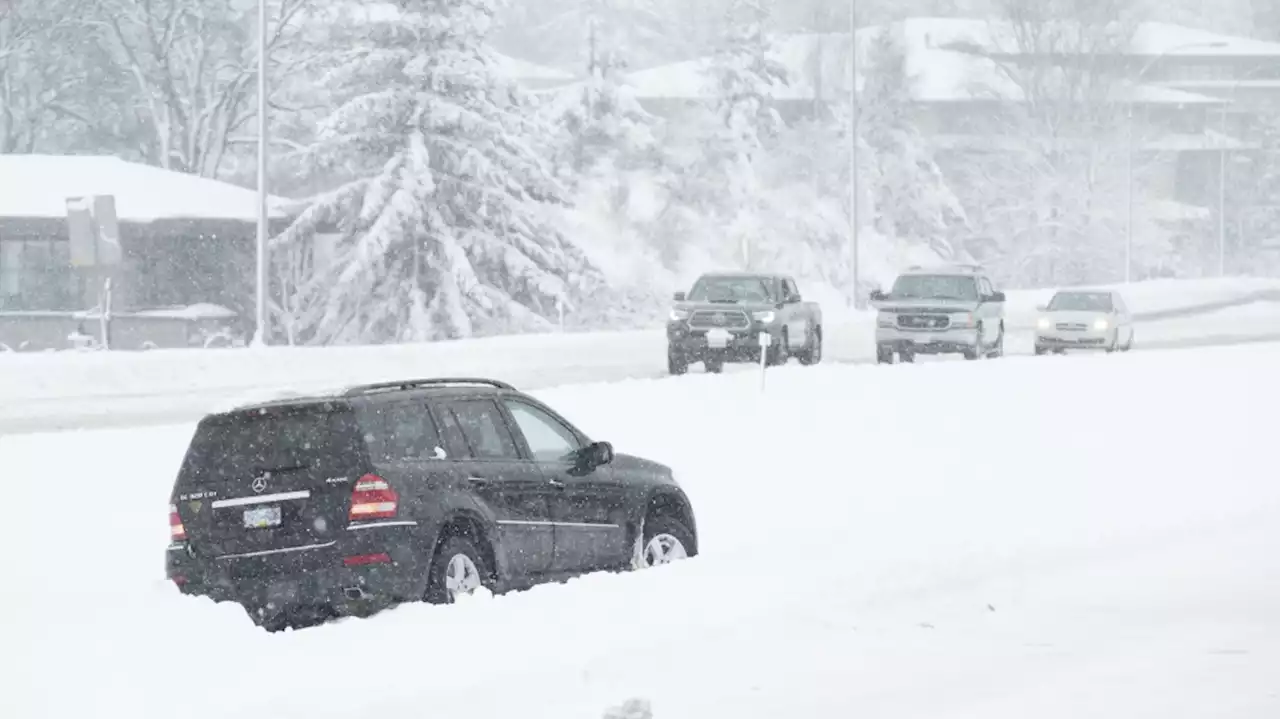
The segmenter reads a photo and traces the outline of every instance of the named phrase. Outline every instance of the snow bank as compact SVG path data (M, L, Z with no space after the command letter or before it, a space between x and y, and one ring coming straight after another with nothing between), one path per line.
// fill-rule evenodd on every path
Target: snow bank
M879 367L789 367L773 373L765 395L749 373L570 387L537 393L597 437L672 465L696 506L703 553L699 559L643 573L593 576L533 591L447 607L407 606L374 618L274 636L254 629L238 608L182 597L162 580L167 494L191 427L0 437L0 463L7 476L40 479L9 483L7 500L17 508L0 527L0 542L9 547L0 621L0 657L11 667L0 695L0 715L14 719L96 717L105 705L136 719L229 717L399 719L441 716L595 719L633 697L644 697L658 719L813 717L956 717L1065 719L1093 714L1181 718L1273 716L1280 647L1280 483L1274 482L1270 408L1280 404L1280 383L1266 380L1280 361L1280 345L1254 348Z

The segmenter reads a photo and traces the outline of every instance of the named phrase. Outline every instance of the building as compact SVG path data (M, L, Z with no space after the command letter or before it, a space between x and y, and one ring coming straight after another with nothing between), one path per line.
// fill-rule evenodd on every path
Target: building
M257 192L214 180L100 156L0 155L0 314L0 342L13 348L26 342L19 328L28 327L32 336L50 337L37 327L43 318L65 324L69 315L93 310L99 305L106 279L111 279L111 310L121 316L134 311L155 311L195 306L224 308L224 315L253 316ZM272 232L282 230L288 220L286 199L271 198ZM98 197L96 216L88 226L89 215L74 209ZM72 238L89 231L97 237L79 250Z
M1243 214L1280 216L1279 200L1243 197L1258 172L1272 162L1258 130L1280 116L1280 43L1223 35L1166 23L1148 22L1138 25L1127 40L1107 45L1112 50L1085 55L1078 26L1050 27L1034 44L1005 22L980 19L919 17L858 30L861 87L875 40L888 33L901 53L914 122L934 148L944 170L967 152L995 152L1021 144L1019 119L1029 99L1011 76L1045 67L1069 68L1087 61L1100 78L1110 78L1107 103L1114 103L1113 154L1132 157L1138 180L1154 200L1139 211L1158 223L1187 225L1187 233L1202 236L1208 245L1231 242L1242 248L1248 241ZM773 86L774 108L791 121L849 103L852 62L848 32L785 35L775 38L773 54L789 72L790 82ZM716 99L709 57L647 69L627 75L625 81L641 106L654 113L675 120L687 109ZM1217 235L1235 234L1229 241ZM1082 145L1093 139L1082 135Z

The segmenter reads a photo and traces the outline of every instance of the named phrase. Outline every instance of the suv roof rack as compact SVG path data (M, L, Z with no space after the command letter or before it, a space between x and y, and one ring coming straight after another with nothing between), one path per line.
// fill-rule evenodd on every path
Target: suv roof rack
M515 390L514 386L502 381L484 378L473 378L460 377L456 378L428 378L400 380L357 385L347 388L342 395L350 397L385 391L403 391L440 386L454 386L477 385L491 387L503 390Z

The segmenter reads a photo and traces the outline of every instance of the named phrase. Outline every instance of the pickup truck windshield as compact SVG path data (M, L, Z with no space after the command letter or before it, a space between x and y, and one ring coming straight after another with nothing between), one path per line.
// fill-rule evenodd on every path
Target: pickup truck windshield
M755 277L710 276L703 277L696 281L687 299L693 302L773 303L769 282L765 278Z
M979 298L977 283L973 277L961 275L902 275L895 281L890 296L894 299L940 299L977 302Z

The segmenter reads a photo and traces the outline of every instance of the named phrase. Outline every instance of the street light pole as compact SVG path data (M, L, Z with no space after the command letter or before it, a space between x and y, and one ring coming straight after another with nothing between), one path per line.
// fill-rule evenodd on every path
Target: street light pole
M1226 237L1226 189L1227 157L1228 151L1225 144L1228 140L1228 107L1224 105L1222 109L1221 124L1221 133L1223 137L1224 146L1219 153L1218 202L1218 238L1217 277L1225 277Z
M859 194L859 124L860 107L858 99L858 75L859 71L857 29L857 0L849 0L849 20L851 67L851 107L849 169L850 177L850 222L854 303L855 309L862 309L864 305L862 297L860 275L860 238L859 225L861 219L858 206Z
M258 0L258 45L257 112L258 116L257 199L256 274L256 326L253 342L254 346L265 346L267 342L267 326L268 318L267 305L268 265L267 261L269 228L267 174L268 156L267 79L267 0Z
M1133 149L1134 121L1133 103L1131 99L1128 105L1127 120L1126 124L1127 128L1126 179L1125 183L1126 211L1126 233L1124 271L1124 284L1130 284L1132 280L1133 221L1133 187L1134 153Z

